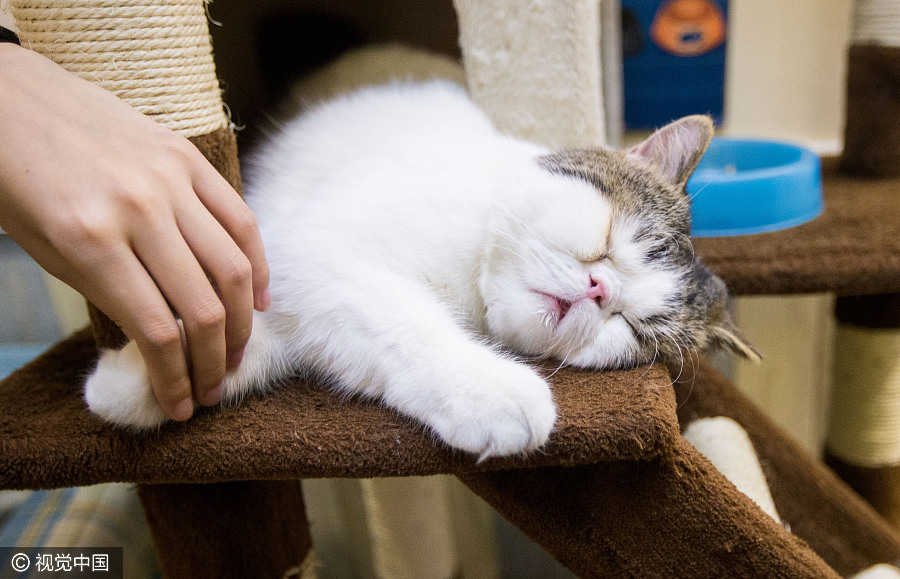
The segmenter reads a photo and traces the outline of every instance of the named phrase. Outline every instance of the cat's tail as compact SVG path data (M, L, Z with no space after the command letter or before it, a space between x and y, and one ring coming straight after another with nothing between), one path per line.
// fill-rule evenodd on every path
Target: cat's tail
M90 410L105 420L117 425L141 430L157 427L169 419L158 404L152 391L146 367L135 342L131 341L122 350L106 350L102 352L95 369L88 377L85 384L85 399ZM277 339L267 325L264 315L254 312L253 330L244 352L243 360L237 368L229 372L224 379L221 400L223 404L237 403L248 393L266 390L271 383L287 374L290 368Z

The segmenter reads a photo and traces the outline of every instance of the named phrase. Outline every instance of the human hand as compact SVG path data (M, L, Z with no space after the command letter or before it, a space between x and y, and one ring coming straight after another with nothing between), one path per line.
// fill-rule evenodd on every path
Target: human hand
M193 401L208 405L217 403L226 370L238 366L251 330L253 308L262 311L269 306L269 271L255 217L236 193L189 141L152 121L110 93L70 73L36 53L11 44L0 44L0 147L0 226L48 272L70 285L110 317L137 344L148 369L155 396L166 413L175 420L186 420L193 414ZM183 322L183 337L172 309Z

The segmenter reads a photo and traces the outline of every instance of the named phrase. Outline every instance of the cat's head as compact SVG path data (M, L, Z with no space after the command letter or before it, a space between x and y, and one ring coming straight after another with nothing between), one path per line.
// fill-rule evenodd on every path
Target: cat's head
M687 181L709 144L714 129L708 117L691 116L669 124L638 145L625 151L569 150L537 158L537 170L523 170L509 186L524 188L526 202L500 210L491 247L480 281L489 332L514 349L527 354L552 356L578 366L614 368L657 360L679 361L689 352L721 345L743 356L758 360L758 354L743 338L728 316L726 285L695 257L690 238L690 200L684 189Z

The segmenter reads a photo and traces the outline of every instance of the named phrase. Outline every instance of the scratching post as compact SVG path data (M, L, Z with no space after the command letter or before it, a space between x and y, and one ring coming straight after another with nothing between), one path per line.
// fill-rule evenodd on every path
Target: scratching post
M552 148L596 146L606 142L600 76L600 2L569 0L549 2L523 2L519 0L454 0L459 20L460 42L470 92L474 101L485 110L499 129L524 139L544 144Z
M896 527L900 528L900 294L839 298L836 307L838 323L835 344L834 387L825 459L842 477Z
M238 192L240 181L236 142L225 113L213 58L204 0L11 0L11 8L23 46L43 54L66 69L106 89L156 121L190 140ZM223 577L280 577L291 569L299 570L310 559L311 543L299 483L254 482L207 485L170 485L142 486L138 488L166 577L195 577L203 575ZM270 546L258 545L263 551L248 554L246 541L233 540L228 548L206 550L206 559L188 545L195 544L199 524L221 523L220 515L237 514L233 529L241 529L241 537L271 537ZM126 339L118 327L94 306L88 305L95 342L102 347L121 346ZM211 536L219 535L217 545L227 545L221 527L209 528ZM203 515L185 518L185 512Z
M835 343L834 389L826 452L826 461L896 527L900 529L900 293L875 296L839 297L835 305L838 324ZM840 168L847 173L874 180L900 177L900 3L887 0L857 0L854 7L852 42L848 55L847 110L844 151ZM900 202L899 190L894 202Z

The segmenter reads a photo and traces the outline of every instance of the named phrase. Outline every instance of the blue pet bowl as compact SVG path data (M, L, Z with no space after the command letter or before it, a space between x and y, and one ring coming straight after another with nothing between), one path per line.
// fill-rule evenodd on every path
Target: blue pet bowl
M692 198L692 235L696 237L734 236L776 231L805 223L819 216L824 210L820 161L817 156L805 148L780 142L731 138L714 138L711 144L687 184L687 192Z

